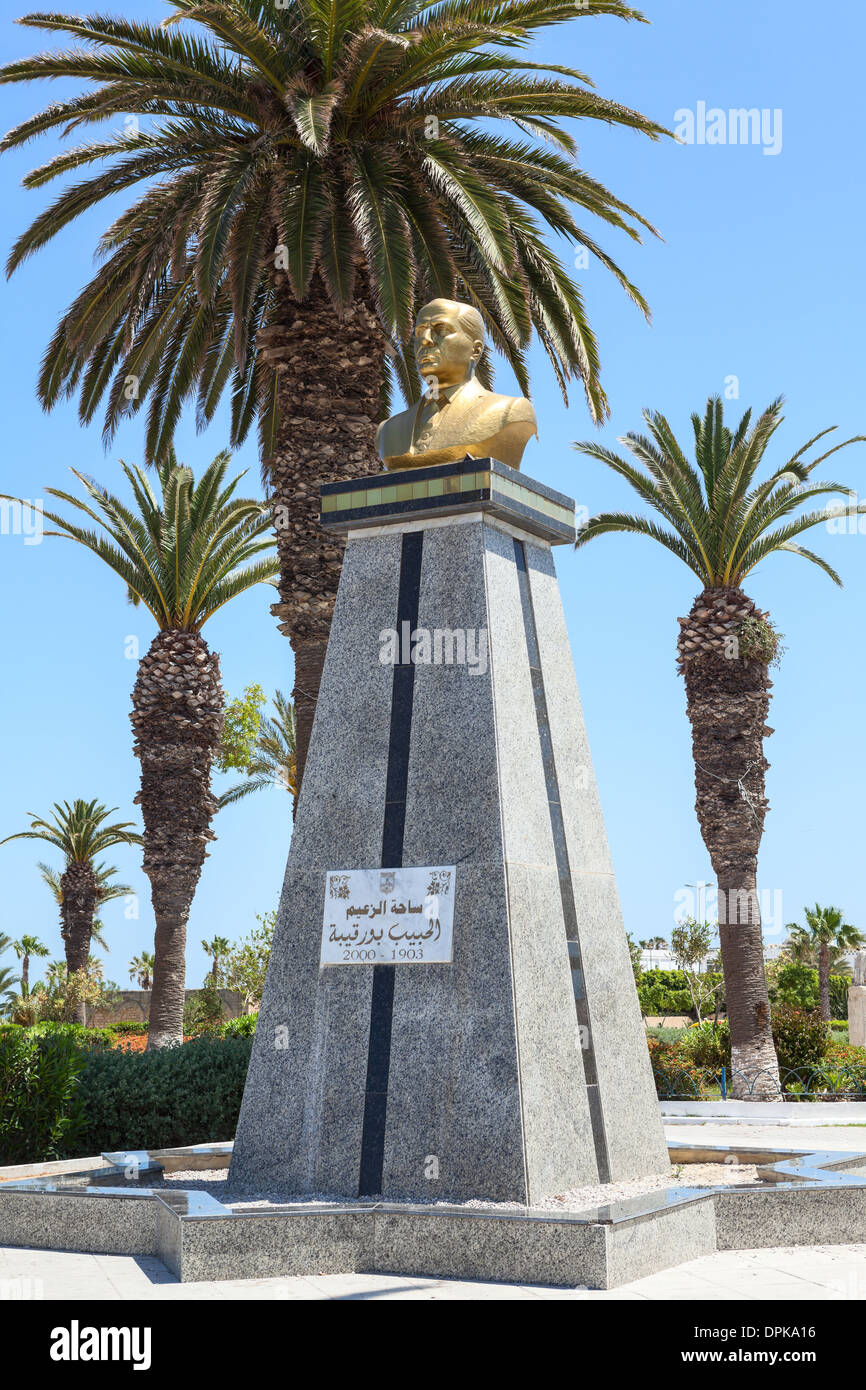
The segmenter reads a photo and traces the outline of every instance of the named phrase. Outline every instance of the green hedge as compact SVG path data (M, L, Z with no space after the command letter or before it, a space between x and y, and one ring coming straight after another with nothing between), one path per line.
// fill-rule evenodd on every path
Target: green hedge
M252 1038L236 1037L216 1040L204 1039L152 1052L130 1053L119 1050L89 1053L80 1080L80 1094L83 1108L84 1132L77 1144L68 1150L68 1156L87 1156L125 1149L174 1147L234 1137L252 1046Z
M87 1050L107 1050L111 1048L114 1040L111 1030L91 1028L77 1023L43 1021L29 1027L26 1032L32 1037L49 1036L66 1038L77 1047Z
M255 1033L258 1015L256 1014L245 1015L229 1020L221 1027L220 1034L223 1038L240 1037L252 1037Z
M0 1031L0 1164L9 1165L46 1161L65 1157L81 1138L84 1120L80 1089L80 1078L90 1058L99 1054L84 1052L71 1037L62 1034L36 1036L26 1029L13 1027Z
M693 1014L692 1000L685 973L679 970L653 969L643 972L636 984L641 1009L643 1016L666 1016ZM721 975L717 973L705 976L707 981L721 982Z

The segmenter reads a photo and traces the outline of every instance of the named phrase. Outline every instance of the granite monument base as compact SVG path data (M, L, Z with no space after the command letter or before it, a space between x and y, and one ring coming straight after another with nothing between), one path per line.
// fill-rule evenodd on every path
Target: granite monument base
M667 1171L667 1158L650 1064L587 741L550 546L571 537L569 500L492 460L467 462L330 487L322 506L325 524L349 531L341 581L231 1169L233 1189L409 1201L485 1199L529 1204L583 1185ZM392 951L385 961L373 917L391 938L429 948L401 911L421 912L399 888L405 867L453 874L453 941L447 957ZM333 900L357 870L373 871L372 900L357 908Z

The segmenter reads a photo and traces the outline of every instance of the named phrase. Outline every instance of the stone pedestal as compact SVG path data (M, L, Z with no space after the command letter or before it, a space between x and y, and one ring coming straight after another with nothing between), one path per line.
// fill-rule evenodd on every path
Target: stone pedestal
M853 980L848 992L849 1043L862 1047L866 1046L866 952L858 951L855 955L853 970Z
M550 546L573 536L570 500L488 459L323 488L323 524L349 532L345 560L230 1175L234 1188L413 1200L480 1199L529 1203L575 1186L668 1171L667 1156L631 966L581 712ZM327 872L401 866L456 866L452 958L449 963L319 965ZM397 665L383 660L390 632L397 636Z

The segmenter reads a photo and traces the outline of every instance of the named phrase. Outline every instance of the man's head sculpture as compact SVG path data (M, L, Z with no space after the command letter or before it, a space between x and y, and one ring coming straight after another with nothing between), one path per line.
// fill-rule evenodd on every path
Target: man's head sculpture
M484 389L474 375L484 349L484 323L480 314L473 306L446 299L435 299L420 309L415 326L415 356L426 390L420 402L382 423L377 434L377 448L388 470L425 466L463 459L468 454L476 458L491 457L518 469L527 443L538 430L533 406L526 398L504 396Z

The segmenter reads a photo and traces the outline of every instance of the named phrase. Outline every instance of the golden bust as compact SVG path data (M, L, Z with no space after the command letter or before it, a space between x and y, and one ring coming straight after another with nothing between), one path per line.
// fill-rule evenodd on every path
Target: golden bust
M420 309L415 328L415 351L419 372L427 388L419 403L383 422L377 430L376 447L388 471L434 465L463 459L468 454L476 458L492 457L518 470L528 440L538 432L533 404L526 398L505 396L484 389L473 375L484 348L484 326L480 313L471 306L447 299L435 299Z

